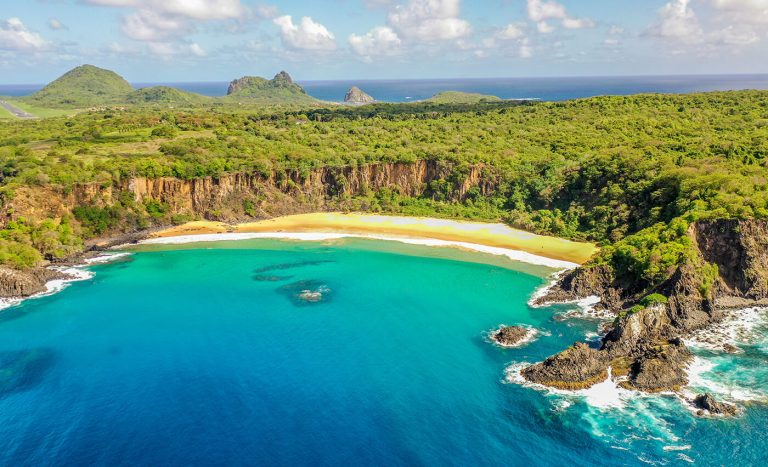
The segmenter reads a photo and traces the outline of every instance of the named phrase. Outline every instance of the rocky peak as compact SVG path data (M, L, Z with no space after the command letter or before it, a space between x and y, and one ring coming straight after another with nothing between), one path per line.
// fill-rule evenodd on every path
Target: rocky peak
M277 85L281 85L286 86L294 84L292 77L285 71L281 71L273 78L272 82Z
M347 93L344 98L344 102L350 104L367 104L375 102L375 99L371 96L362 91L361 89L354 85Z
M230 84L228 88L227 95L231 95L236 93L248 87L253 84L256 80L256 78L247 76L241 78L233 80Z

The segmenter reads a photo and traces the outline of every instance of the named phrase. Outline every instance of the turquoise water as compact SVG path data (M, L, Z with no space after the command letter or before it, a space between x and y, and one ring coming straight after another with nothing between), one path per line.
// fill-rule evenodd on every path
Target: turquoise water
M0 465L539 465L610 465L681 464L690 459L698 465L759 464L766 458L768 412L763 405L750 405L745 416L732 421L694 419L674 398L630 398L624 408L594 408L578 396L552 395L505 381L505 369L514 362L535 362L596 331L596 321L559 318L568 307L533 309L525 305L532 292L547 281L548 270L472 253L364 240L346 240L329 244L257 240L196 246L147 248L112 264L93 266L94 278L74 283L59 294L28 301L0 313ZM503 350L487 343L483 333L501 324L529 324L542 332L536 341L524 348ZM753 345L748 356L764 368L763 350ZM768 386L760 372L751 375L755 391ZM310 303L295 296L305 290L318 293ZM736 371L731 363L718 362L725 375Z

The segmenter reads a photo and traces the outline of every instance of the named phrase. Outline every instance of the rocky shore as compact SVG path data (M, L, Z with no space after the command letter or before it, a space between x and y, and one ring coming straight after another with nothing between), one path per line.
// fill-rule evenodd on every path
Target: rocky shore
M605 265L581 267L566 274L545 294L537 299L537 303L576 301L592 296L600 297L600 306L613 312L616 318L597 349L579 343L556 355L522 370L522 374L528 381L559 389L583 389L605 380L610 370L616 382L624 388L646 392L677 392L688 383L687 371L693 356L681 339L700 332L734 314L733 309L764 304L768 298L768 222L755 220L714 220L697 222L691 225L688 236L697 248L698 256L679 266L668 281L653 289L646 289L626 278L618 277ZM737 412L717 403L709 396L691 402L696 408L719 415L732 416ZM702 268L717 272L711 287L702 287ZM650 293L665 299L647 306L638 306ZM723 351L734 351L724 346Z

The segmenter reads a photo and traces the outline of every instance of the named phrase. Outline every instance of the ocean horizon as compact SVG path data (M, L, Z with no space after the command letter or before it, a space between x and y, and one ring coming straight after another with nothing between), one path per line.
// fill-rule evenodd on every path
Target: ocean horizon
M360 80L296 80L310 95L324 101L341 102L351 86L357 86L380 102L401 103L422 100L444 91L457 91L493 95L505 99L533 99L545 101L559 101L607 95L627 95L649 93L680 94L699 92L744 90L768 90L768 74L739 74L735 75L690 75L559 77L492 78L408 79ZM136 89L154 86L167 86L212 97L226 96L229 81L207 82L139 82L131 83ZM20 97L31 94L43 88L45 84L0 84L0 96Z

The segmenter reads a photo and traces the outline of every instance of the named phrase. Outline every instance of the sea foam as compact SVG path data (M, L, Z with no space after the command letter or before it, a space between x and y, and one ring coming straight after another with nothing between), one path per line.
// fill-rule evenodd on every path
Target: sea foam
M85 267L95 264L107 263L131 254L126 252L111 252L109 253L104 253L92 258L85 259L82 265L66 267L54 266L49 268L61 273L67 277L59 279L54 279L46 282L45 286L46 290L37 294L24 298L0 298L0 310L18 305L25 300L39 298L49 296L64 290L70 283L92 279L94 273Z

